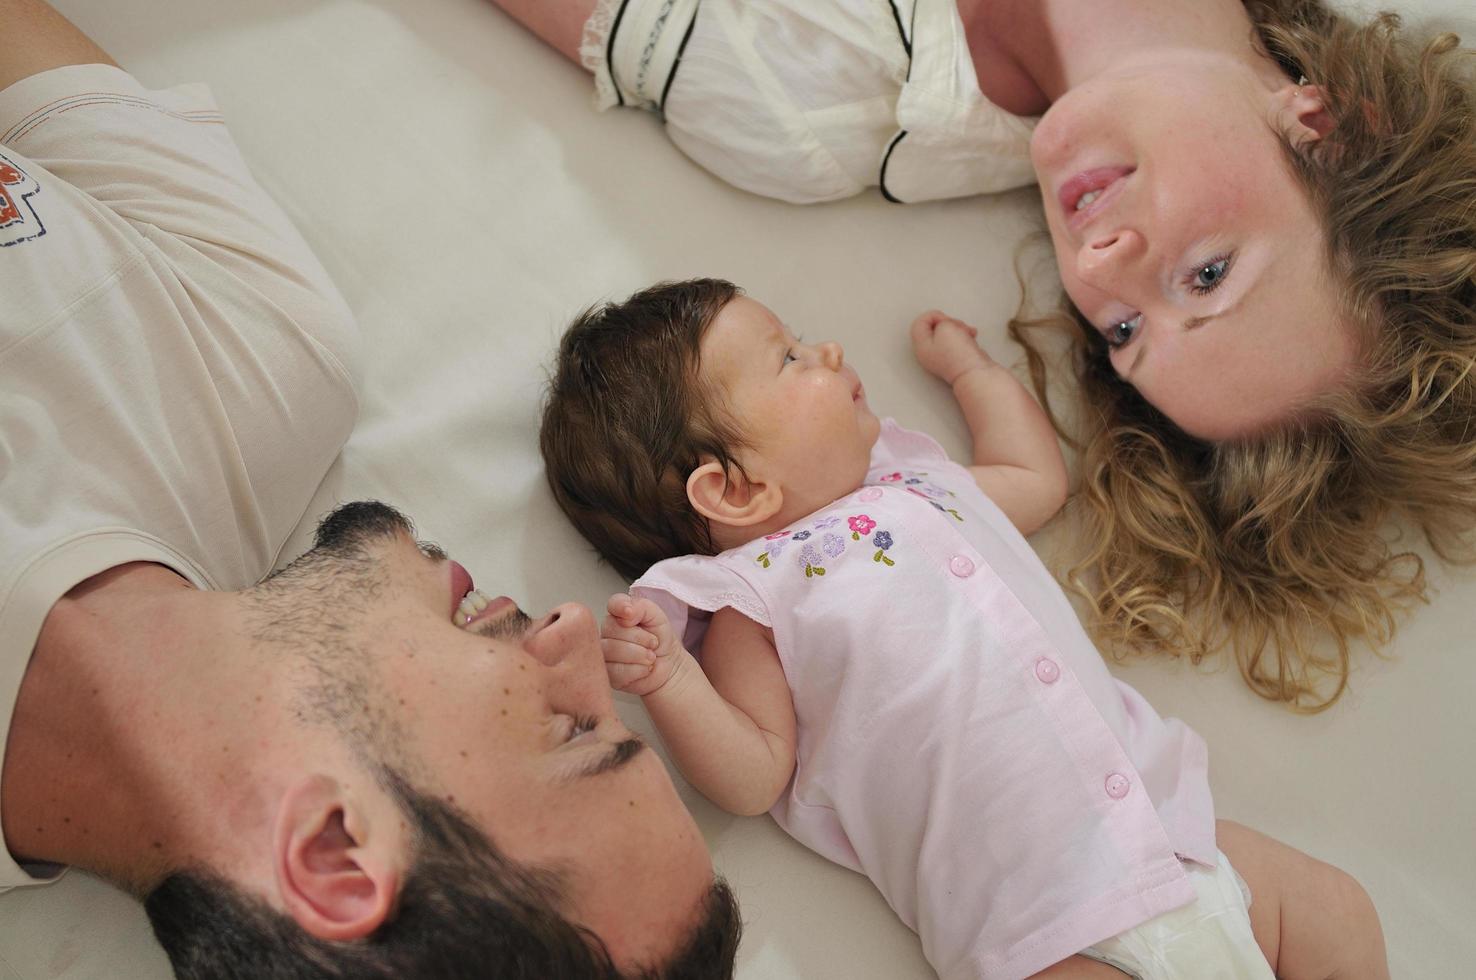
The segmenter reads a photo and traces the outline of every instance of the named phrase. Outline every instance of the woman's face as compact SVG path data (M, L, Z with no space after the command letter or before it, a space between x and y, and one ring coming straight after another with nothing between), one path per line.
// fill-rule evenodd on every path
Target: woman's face
M1316 139L1322 106L1315 89L1269 83L1243 64L1198 52L1166 57L1159 51L1150 62L1127 62L1069 90L1042 118L1031 144L1063 285L1075 306L1108 342L1113 365L1145 398L1189 434L1214 441L1242 436L1286 417L1345 378L1356 356L1353 329L1339 312L1338 293L1325 268L1325 235L1288 165L1277 133Z

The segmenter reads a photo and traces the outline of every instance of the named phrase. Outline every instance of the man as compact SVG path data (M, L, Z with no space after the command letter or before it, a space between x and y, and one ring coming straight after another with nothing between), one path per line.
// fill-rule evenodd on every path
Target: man
M180 977L729 976L737 937L736 911L662 765L615 716L591 614L570 604L532 622L508 599L458 613L472 579L434 546L416 543L407 519L380 503L349 504L323 521L313 550L259 585L349 432L356 410L352 320L324 272L288 221L252 180L203 88L147 91L40 0L0 0L0 18L19 42L0 50L0 782L0 888L44 884L65 864L98 872L140 896Z

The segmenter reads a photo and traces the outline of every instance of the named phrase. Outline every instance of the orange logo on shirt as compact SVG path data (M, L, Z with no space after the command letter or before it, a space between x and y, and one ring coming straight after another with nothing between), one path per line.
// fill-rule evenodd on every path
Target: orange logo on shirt
M25 242L45 234L45 230L29 199L40 191L40 185L11 160L0 153L0 247Z

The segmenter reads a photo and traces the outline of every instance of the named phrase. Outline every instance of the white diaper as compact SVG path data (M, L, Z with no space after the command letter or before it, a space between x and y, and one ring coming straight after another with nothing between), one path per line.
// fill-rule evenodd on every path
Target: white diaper
M1250 891L1222 851L1216 869L1189 864L1184 866L1199 895L1193 903L1157 917L1115 937L1082 951L1082 955L1108 964L1139 980L1276 980L1255 939L1248 914Z
M595 76L597 107L623 105L660 113L671 139L689 158L732 185L761 195L799 203L836 200L878 184L890 199L911 201L994 192L1034 182L1027 149L1033 123L1002 111L981 96L955 0L619 0L602 0L585 25L580 58Z

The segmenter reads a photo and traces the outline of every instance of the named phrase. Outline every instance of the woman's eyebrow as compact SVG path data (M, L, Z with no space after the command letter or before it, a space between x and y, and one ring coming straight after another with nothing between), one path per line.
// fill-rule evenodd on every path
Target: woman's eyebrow
M1240 293L1234 301L1219 311L1203 316L1190 316L1181 323L1181 328L1187 332L1197 329L1211 321L1229 314L1238 309L1255 286L1255 281ZM1136 370L1147 354L1149 338L1145 338L1137 344L1138 352L1122 377L1130 377Z

